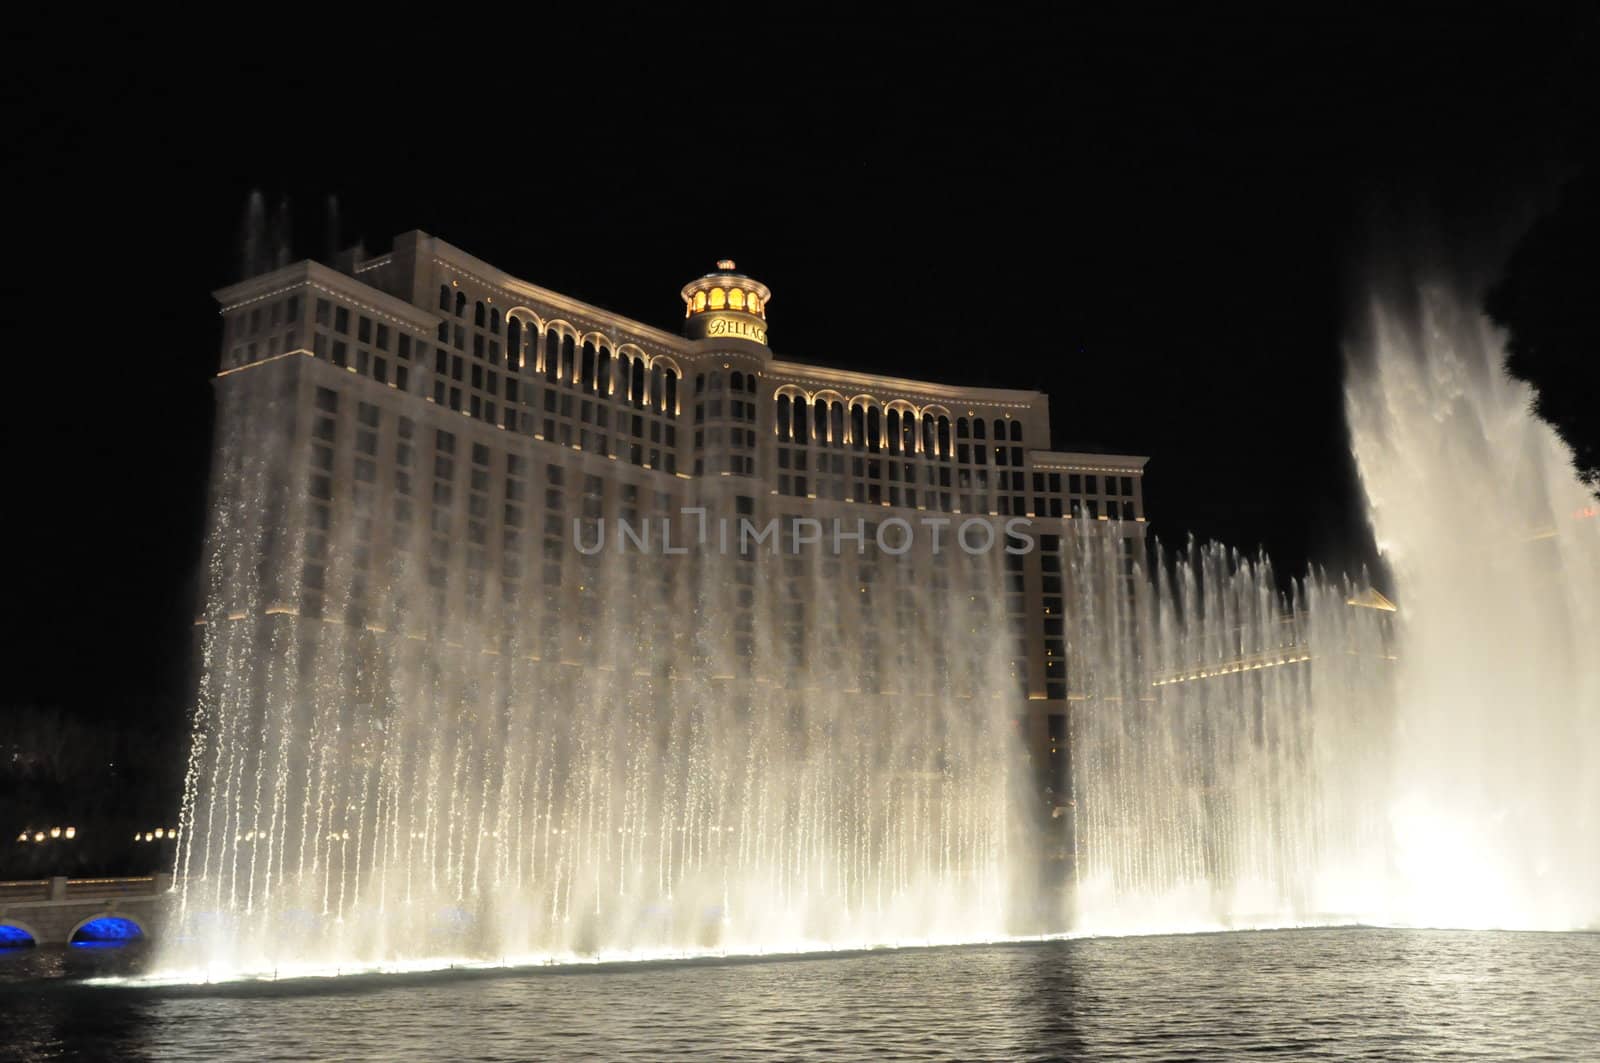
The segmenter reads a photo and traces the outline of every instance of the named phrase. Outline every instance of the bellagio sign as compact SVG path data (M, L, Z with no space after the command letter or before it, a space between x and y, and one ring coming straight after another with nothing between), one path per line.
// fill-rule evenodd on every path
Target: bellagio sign
M702 317L705 338L737 338L763 344L767 343L765 326L741 315L721 315L713 313Z

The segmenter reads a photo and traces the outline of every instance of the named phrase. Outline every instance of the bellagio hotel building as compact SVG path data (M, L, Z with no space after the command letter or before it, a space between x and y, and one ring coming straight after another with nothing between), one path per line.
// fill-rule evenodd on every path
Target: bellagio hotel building
M770 290L726 261L681 289L685 326L680 336L515 278L429 234L398 235L389 254L346 253L332 266L305 260L219 290L223 330L218 403L249 391L277 395L293 422L286 462L305 472L305 489L291 506L292 535L303 536L292 598L272 608L325 622L370 623L383 557L399 549L416 551L442 608L474 616L511 616L540 630L544 659L572 664L595 617L582 598L607 558L574 550L573 518L641 519L702 507L710 514L867 522L949 516L948 538L962 519L1028 517L1039 549L1003 558L999 597L1010 626L1010 692L1047 804L1067 801L1069 713L1081 697L1068 676L1062 538L1090 521L1131 560L1143 538L1142 457L1052 451L1048 397L1039 391L964 387L810 365L775 355L766 342ZM727 601L734 644L746 672L780 669L759 661L748 613L785 589L746 581ZM892 614L916 592L904 584L852 556L850 564L826 569ZM869 625L848 639L875 655L882 635ZM561 623L529 620L542 609Z

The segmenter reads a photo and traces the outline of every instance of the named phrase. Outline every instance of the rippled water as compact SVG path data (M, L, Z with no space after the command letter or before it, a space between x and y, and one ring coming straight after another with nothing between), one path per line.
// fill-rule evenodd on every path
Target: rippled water
M179 994L84 985L85 975L138 967L137 954L42 951L0 956L0 1056L22 1059L476 1060L791 1059L1116 1059L1144 1061L1255 1057L1348 1060L1600 1059L1600 935L1334 929L1160 937L1094 939L777 960L341 980L336 985L265 985Z

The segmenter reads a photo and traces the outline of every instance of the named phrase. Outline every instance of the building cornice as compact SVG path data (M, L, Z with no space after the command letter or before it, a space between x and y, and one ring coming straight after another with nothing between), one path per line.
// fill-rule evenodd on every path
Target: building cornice
M938 404L950 406L953 414L960 415L957 406L981 406L1014 409L1032 409L1042 407L1048 397L1042 392L1028 390L960 387L910 379L807 365L803 363L774 360L764 374L781 384L809 385L813 391L819 386L840 390L847 398L866 393L883 400L903 398L925 405Z
M1150 458L1146 456L1033 450L1028 453L1034 470L1046 470L1100 472L1117 472L1142 471Z
M619 340L648 341L676 354L686 353L688 341L683 337L517 278L437 237L418 232L419 252L427 252L433 263L478 285L499 291L508 301L508 308L524 300L538 303L597 330L616 332ZM361 262L356 268L359 273L380 262Z
M311 260L304 260L212 292L221 306L220 313L226 313L287 294L301 288L309 288L337 296L376 316L421 332L432 333L441 319L436 315L373 287L360 280Z

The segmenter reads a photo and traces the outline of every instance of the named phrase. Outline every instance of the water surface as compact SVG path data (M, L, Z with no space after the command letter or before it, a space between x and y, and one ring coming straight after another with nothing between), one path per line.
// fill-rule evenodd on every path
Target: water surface
M1571 1060L1600 1058L1600 934L1333 929L1075 940L763 961L524 971L465 977L451 974L173 991L109 989L82 981L98 971L137 969L138 953L46 950L0 955L0 1055L21 1059L478 1060L759 1059L912 1060L1109 1059L1151 1061L1233 1058L1357 1060Z

